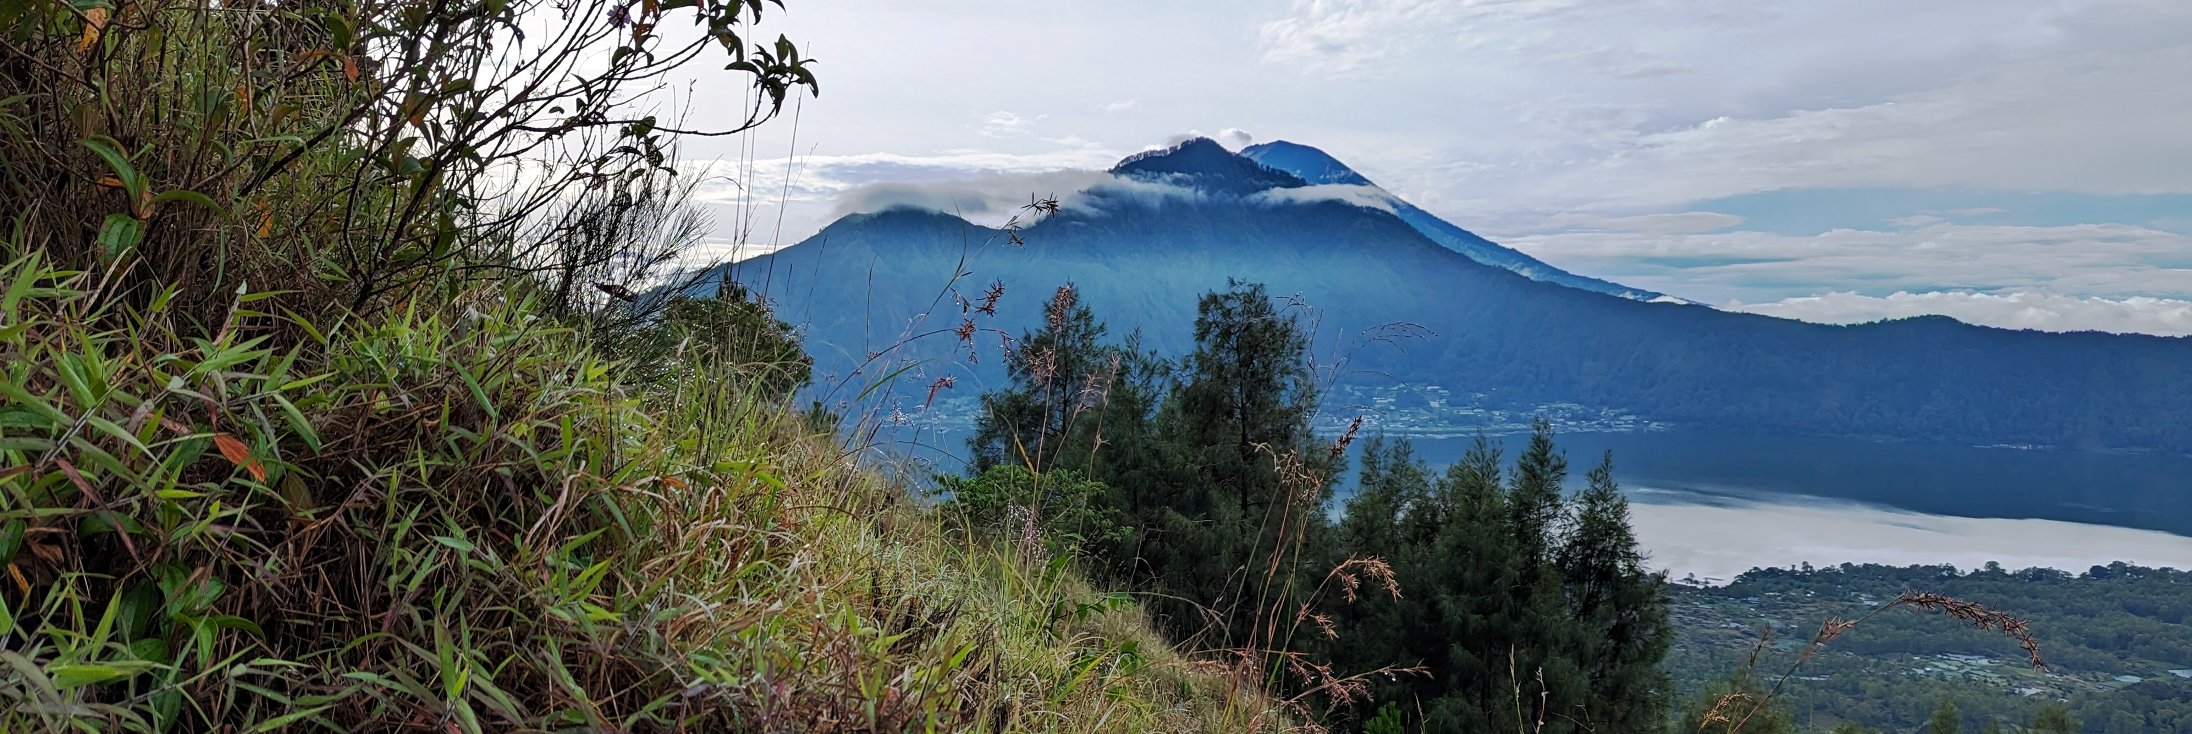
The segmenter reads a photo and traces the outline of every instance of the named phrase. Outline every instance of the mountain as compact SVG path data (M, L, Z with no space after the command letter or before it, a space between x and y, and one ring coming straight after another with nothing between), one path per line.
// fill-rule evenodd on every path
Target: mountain
M1122 162L1117 179L1070 197L1057 215L1010 236L936 211L902 208L845 217L800 244L723 271L776 303L780 317L806 328L818 374L869 382L890 372L879 364L916 365L898 378L919 394L938 376L959 375L957 391L973 393L997 379L995 351L1001 332L1017 337L1040 318L1042 300L1068 282L1118 336L1137 330L1144 346L1172 356L1190 349L1197 296L1239 279L1318 308L1318 359L1344 383L1434 385L1525 406L1560 402L1626 411L1650 420L1779 434L1820 434L1966 443L2192 450L2192 340L2134 335L2005 331L1931 317L1853 326L1812 324L1680 303L1643 301L1536 280L1452 250L1358 188L1321 186L1200 140ZM976 364L952 333L967 318L981 328ZM994 318L974 311L993 282L1005 288Z
M1532 279L1580 289L1646 301L1668 297L1661 294L1566 272L1513 249L1501 246L1442 219L1391 194L1318 148L1283 141L1248 146L1239 155L1274 169L1290 173L1309 183L1366 187L1391 200L1392 212L1428 239L1461 253L1480 263L1513 271Z

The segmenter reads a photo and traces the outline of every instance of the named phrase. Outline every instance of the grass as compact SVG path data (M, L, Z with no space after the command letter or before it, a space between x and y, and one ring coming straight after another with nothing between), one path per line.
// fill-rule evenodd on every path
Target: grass
M160 297L140 311L99 298L99 274L56 270L33 250L0 270L0 394L0 605L0 731L1243 731L1286 726L1254 684L1171 652L1128 598L1091 589L1065 560L1044 561L947 535L929 513L834 439L727 370L698 366L647 390L631 390L581 336L555 326L520 285L471 285L370 318L317 325L293 314L255 312L264 294L236 295L214 339L179 337Z

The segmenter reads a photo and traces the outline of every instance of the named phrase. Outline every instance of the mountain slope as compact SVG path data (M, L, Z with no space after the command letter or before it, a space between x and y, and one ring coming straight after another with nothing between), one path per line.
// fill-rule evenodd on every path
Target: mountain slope
M1378 192L1389 198L1394 214L1429 239L1465 255L1478 262L1516 272L1532 279L1590 291L1647 301L1663 297L1658 293L1566 272L1520 252L1497 244L1442 219L1379 188ZM1275 169L1290 173L1310 183L1376 187L1374 183L1319 149L1284 141L1248 146L1239 155Z
M1084 192L1057 216L1020 232L1024 247L1010 245L997 233L936 212L902 209L846 217L800 245L738 266L732 276L769 294L786 320L807 325L819 373L844 375L906 334L935 333L905 345L897 357L935 360L917 368L924 380L948 370L964 374L959 390L978 390L993 377L994 356L970 366L949 330L963 322L956 297L976 301L993 280L1006 286L996 320L974 317L1016 336L1036 319L1050 290L1070 281L1117 335L1138 329L1146 346L1173 355L1189 349L1196 297L1236 279L1261 282L1321 309L1319 354L1328 366L1347 354L1345 381L1434 384L1522 403L1569 402L1629 410L1654 420L1781 433L1811 433L1962 442L2192 449L2192 341L2145 336L2002 331L1935 317L1857 326L1811 324L1674 303L1652 303L1536 281L1445 248L1389 210L1316 196L1317 186L1281 186L1245 194L1270 175L1215 159L1165 161L1161 153L1135 160L1143 173L1207 184L1186 189L1141 178ZM1418 339L1374 339L1408 329L1431 335ZM980 337L994 355L995 335Z

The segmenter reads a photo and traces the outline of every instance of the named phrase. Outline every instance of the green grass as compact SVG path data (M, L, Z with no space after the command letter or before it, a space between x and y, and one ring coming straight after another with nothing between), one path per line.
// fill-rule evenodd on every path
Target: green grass
M180 337L162 297L135 311L98 297L98 275L55 271L34 251L0 271L0 597L0 731L1241 731L1290 727L1253 684L1172 652L1128 598L1091 589L1065 560L1045 560L948 535L929 513L844 447L730 371L697 368L638 392L618 380L623 369L544 317L520 285L474 284L367 319L315 324L293 314L254 311L274 299L237 295L214 339Z

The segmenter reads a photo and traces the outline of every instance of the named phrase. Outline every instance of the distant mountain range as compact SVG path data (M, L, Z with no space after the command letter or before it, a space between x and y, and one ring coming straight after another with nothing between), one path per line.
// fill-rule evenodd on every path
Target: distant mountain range
M1069 281L1116 335L1139 330L1143 345L1169 355L1189 350L1197 296L1234 280L1255 281L1319 309L1319 358L1347 383L1436 385L1513 404L1568 403L1627 411L1651 420L1760 432L1847 435L1944 442L2192 450L2192 340L2132 335L2013 332L1929 317L1855 326L1820 325L1712 309L1564 272L1472 234L1401 201L1313 147L1271 142L1235 154L1207 139L1130 157L1113 169L1116 179L1070 197L1059 213L1010 236L940 212L902 208L845 217L795 247L724 268L723 273L770 297L783 318L806 328L819 375L849 376L879 350L924 381L944 373L960 374L959 391L978 390L996 380L993 333L982 363L971 366L949 331L962 323L962 302L978 302L992 282L1005 286L997 317L979 322L1017 335L1040 319L1040 302ZM871 365L857 380L881 377Z

